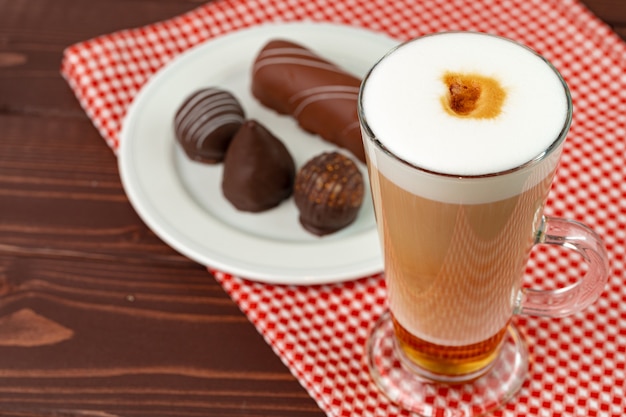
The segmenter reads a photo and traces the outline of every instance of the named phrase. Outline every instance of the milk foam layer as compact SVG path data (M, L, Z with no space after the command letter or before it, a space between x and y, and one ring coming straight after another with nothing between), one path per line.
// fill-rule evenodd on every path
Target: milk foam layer
M369 74L363 87L361 100L362 116L374 137L393 154L415 166L439 173L461 176L473 176L497 173L518 167L540 156L566 130L568 122L569 97L561 77L545 60L530 50L509 40L480 33L450 33L426 36L400 46L378 63ZM506 92L506 97L499 115L495 118L481 119L457 117L446 112L441 103L441 97L447 94L447 87L442 79L449 72L475 74L496 79Z

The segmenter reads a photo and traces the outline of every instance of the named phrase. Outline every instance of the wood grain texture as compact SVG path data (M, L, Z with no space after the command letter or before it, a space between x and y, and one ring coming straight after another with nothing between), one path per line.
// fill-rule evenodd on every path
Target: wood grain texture
M199 2L185 1L113 0L101 1L59 0L0 0L0 227L0 341L0 416L319 416L323 414L206 269L184 258L162 242L143 224L130 205L121 186L115 158L84 113L58 71L64 47L103 33L165 19L197 7Z
M17 417L138 416L320 416L324 415L207 270L170 249L145 226L129 204L119 179L115 158L88 119L58 71L64 48L76 42L121 29L148 24L191 10L205 1L167 0L0 0L0 415ZM611 0L587 0L583 1L621 36L626 38L626 2Z

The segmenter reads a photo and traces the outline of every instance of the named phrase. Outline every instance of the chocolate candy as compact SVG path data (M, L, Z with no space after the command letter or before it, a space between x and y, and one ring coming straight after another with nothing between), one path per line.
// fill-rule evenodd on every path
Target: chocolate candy
M364 195L364 183L362 175L355 163L349 158L337 152L327 152L310 159L296 174L294 189L294 199L300 214L299 219L304 228L315 235L321 236L335 232L347 226L354 221L362 204Z
M304 130L318 134L324 139L348 150L365 163L365 158L357 112L357 101L361 80L302 46L292 42L283 40L271 40L260 52L255 60L252 71L252 93L262 104L280 113L293 116Z
M234 137L225 156L222 183L222 190L225 197L239 210L253 212L260 212L274 207L292 195L295 172L295 163L285 145L261 124L254 120L247 120L240 128Z
M244 121L244 111L236 98L229 92L216 88L206 88L197 91L189 96L178 110L174 120L176 138L188 157L193 160L205 163L216 163L221 162L233 137Z

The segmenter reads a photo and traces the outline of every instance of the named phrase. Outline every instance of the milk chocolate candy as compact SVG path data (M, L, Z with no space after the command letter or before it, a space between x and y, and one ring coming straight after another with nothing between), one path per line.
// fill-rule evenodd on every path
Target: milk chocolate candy
M227 200L239 210L251 212L260 212L273 208L292 195L295 172L295 163L291 155L283 143L266 128L255 120L247 120L236 133L225 156L222 183L222 191Z
M304 130L318 134L324 139L348 150L365 163L365 158L357 112L357 101L361 80L302 46L289 41L276 39L266 44L255 59L252 71L252 93L262 104L280 113L293 116Z
M364 197L364 183L362 175L355 163L349 158L337 152L327 152L310 159L296 174L294 189L294 199L300 215L299 220L304 228L315 235L321 236L336 232L352 223L356 218Z
M176 113L174 121L175 134L178 142L188 157L193 160L205 163L216 163L221 162L233 137L244 121L244 111L237 99L229 92L213 87L199 90L187 97Z

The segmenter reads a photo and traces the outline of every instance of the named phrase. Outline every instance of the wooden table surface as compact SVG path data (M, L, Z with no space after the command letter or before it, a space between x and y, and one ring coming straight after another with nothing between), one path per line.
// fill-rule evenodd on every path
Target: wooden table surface
M71 44L106 33L165 19L197 7L202 2L191 0L0 0L0 416L320 416L324 415L205 268L181 256L164 244L143 224L127 200L118 175L116 159L84 113L59 72L62 50ZM585 4L626 40L626 3L621 0L584 0Z

